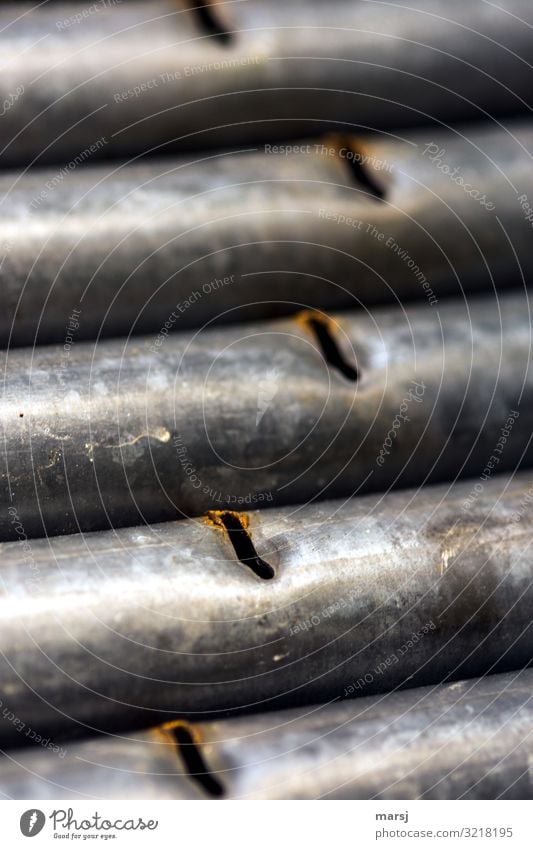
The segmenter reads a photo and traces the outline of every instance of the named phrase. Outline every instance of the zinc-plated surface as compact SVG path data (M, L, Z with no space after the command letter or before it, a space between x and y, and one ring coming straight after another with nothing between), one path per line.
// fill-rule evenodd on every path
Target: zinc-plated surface
M359 699L334 705L318 706L189 726L208 773L216 779L225 799L498 799L532 799L530 762L533 755L533 671L529 670ZM60 757L42 749L6 751L0 759L0 796L13 799L118 798L208 798L201 776L192 780L172 740L165 742L168 731L156 729L126 737L112 737L67 744Z
M533 275L532 230L518 197L533 197L533 124L513 122L505 129L424 130L403 137L360 138L332 134L282 147L283 152L224 153L132 165L79 168L58 180L57 171L45 169L0 177L0 237L5 248L0 268L0 285L4 294L0 326L0 345L64 342L75 309L75 339L158 331L169 319L173 330L219 321L255 320L305 307L338 309L379 302L420 298L435 306L442 295L521 284Z
M165 728L158 728L147 732L138 733L135 737L98 737L78 743L72 742L56 747L56 751L36 745L31 749L6 751L0 757L0 798L63 799L193 799L206 797L196 782L191 780L179 758L176 742ZM23 728L21 738L27 732Z
M334 706L282 712L209 724L199 729L207 763L225 787L228 798L257 798L312 799L316 798L375 799L532 799L531 761L533 756L533 674L532 670L473 680L355 700ZM386 829L399 826L387 821L375 825Z
M531 554L533 475L524 472L510 481L504 476L486 482L472 500L472 482L355 499L347 503L327 502L305 508L251 512L248 532L256 550L276 571L272 580L263 580L239 560L223 528L207 519L31 542L29 546L1 544L0 641L3 709L0 736L3 744L18 746L24 741L9 713L41 735L58 739L93 730L112 729L121 731L184 716L195 719L321 702L414 686L522 667L531 661L533 652L531 609L533 601Z
M309 314L291 320L242 325L190 335L174 334L5 352L3 366L0 540L101 529L198 515L207 510L307 502L311 498L334 497L483 473L491 461L490 474L531 462L532 372L529 302L524 293L441 303L346 314L335 320L318 315L319 325L359 376L355 381L323 358Z
M10 104L2 116L1 164L35 160L69 162L89 149L88 157L135 153L171 142L191 147L315 133L328 126L390 127L432 119L453 120L524 111L531 105L533 44L531 29L533 14L529 0L502 0L497 6L477 0L416 0L409 4L314 0L222 2L211 5L212 26L204 24L192 1L152 0L145 2L93 5L85 16L79 4L17 4L4 7L0 14L0 54L2 58L0 102Z
M533 755L533 671L527 670L365 698L333 705L319 706L189 726L208 773L216 779L225 799L532 799L530 762ZM163 740L168 732L156 729L128 737L99 739L68 744L61 759L48 750L9 750L0 758L0 796L14 799L117 798L208 798L201 776L191 779L177 750Z

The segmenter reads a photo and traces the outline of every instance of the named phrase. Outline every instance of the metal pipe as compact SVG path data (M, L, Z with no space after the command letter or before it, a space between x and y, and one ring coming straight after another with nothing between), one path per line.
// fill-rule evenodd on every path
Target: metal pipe
M168 144L193 148L313 134L326 128L393 127L434 119L441 121L468 119L527 111L531 106L533 47L531 28L533 18L530 0L502 0L497 7L478 0L426 0L407 6L401 2L366 3L338 0L326 4L318 0L216 2L209 4L200 0L158 0L119 4L110 0L83 10L79 4L16 4L0 10L0 54L2 58L0 101L3 105L0 163L62 161L134 154Z
M530 764L533 751L533 670L518 672L361 699L325 707L275 713L200 726L195 732L210 772L216 777L228 798L349 799L531 799L533 792ZM403 822L377 822L384 829L406 828Z
M0 345L64 343L74 309L77 339L155 332L175 313L174 330L216 321L255 320L301 308L338 309L385 301L425 298L434 306L442 296L519 284L533 276L531 229L524 200L533 199L533 124L516 122L503 129L424 130L399 138L368 139L337 135L280 146L267 145L262 152L212 155L195 160L183 158L125 166L46 170L0 176L0 237L3 247L0 282L4 296L0 324Z
M415 306L409 309L391 308L330 318L323 313L302 313L293 320L241 325L189 335L176 334L77 344L73 330L70 345L4 352L1 368L4 378L0 417L4 439L0 461L0 539L17 539L21 536L9 510L14 509L27 537L72 533L200 515L207 510L287 504L467 476L509 470L533 460L531 440L532 389L530 304L524 294Z
M525 671L359 699L348 702L195 725L177 722L133 736L74 742L56 752L40 749L7 751L0 760L0 796L14 799L161 798L291 799L531 799L533 791L529 766L533 752L533 671ZM386 829L406 828L405 822L389 822L386 813L380 826Z
M66 745L57 745L50 740L38 741L33 749L5 751L0 758L0 798L67 799L88 800L94 798L123 799L196 799L209 798L205 789L196 779L191 779L181 761L174 733L163 726L133 737L94 738L80 742L70 742ZM27 740L32 740L32 729L24 728L20 733L21 739L27 734Z
M510 480L506 477L401 492L283 510L211 513L201 519L130 529L1 545L0 639L2 694L0 733L1 744L22 745L19 723L45 738L64 739L73 734L111 730L123 732L178 717L196 719L328 701L523 667L533 658L531 609L533 598L531 557L533 473L523 473Z

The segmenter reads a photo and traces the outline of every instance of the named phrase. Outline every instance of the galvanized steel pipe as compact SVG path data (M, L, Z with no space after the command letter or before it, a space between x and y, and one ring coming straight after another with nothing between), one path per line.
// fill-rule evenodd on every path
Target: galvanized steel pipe
M2 681L0 739L13 747L26 742L19 724L46 738L64 739L73 734L146 726L178 717L203 718L347 698L522 667L533 660L533 574L531 562L533 473L523 473L510 480L506 477L442 486L280 510L214 512L197 520L0 546L0 676Z
M442 296L523 284L533 275L532 226L527 210L528 197L533 204L533 125L514 122L507 129L465 128L451 132L426 129L400 137L363 138L335 135L283 145L267 145L259 151L96 168L33 170L24 175L9 173L0 178L0 238L3 249L0 282L4 296L0 324L0 345L64 343L75 315L75 339L154 332L168 325L174 330L216 321L256 320L306 307L322 309L356 308L359 304L419 298L435 305Z
M530 765L533 749L533 671L506 674L361 699L337 705L212 723L196 728L196 738L210 772L216 776L228 798L341 799L532 799L533 789ZM385 820L375 825L386 830L405 829L405 822ZM197 776L201 788L202 775Z
M180 757L174 730L162 727L146 732L140 732L134 737L126 736L113 738L97 737L79 742L58 745L48 739L39 739L32 729L25 727L20 732L21 741L35 743L35 749L22 751L13 750L2 753L0 757L0 798L77 799L105 798L110 799L200 799L209 797L204 787L189 775Z
M0 32L2 128L0 164L36 161L82 162L104 156L134 154L169 143L194 148L314 134L326 128L393 127L434 119L447 121L514 113L531 108L533 45L531 34L533 15L529 0L503 0L496 6L477 0L418 0L409 4L314 0L223 2L206 3L201 0L158 0L118 4L111 1L84 9L78 3L11 4L0 11Z
M20 537L8 509L14 509L27 537L101 529L198 515L209 509L234 509L292 503L467 476L506 470L531 461L532 388L530 305L525 295L513 294L496 299L486 298L417 305L407 310L392 308L332 317L308 311L292 320L241 325L193 334L174 334L12 351L3 353L1 482L0 501L0 540Z
M531 799L533 792L530 763L533 752L533 671L524 671L359 699L337 704L194 725L177 722L129 737L95 739L52 749L10 750L0 760L0 795L4 798L27 799L153 798L300 799ZM412 828L382 812L376 826L388 830Z

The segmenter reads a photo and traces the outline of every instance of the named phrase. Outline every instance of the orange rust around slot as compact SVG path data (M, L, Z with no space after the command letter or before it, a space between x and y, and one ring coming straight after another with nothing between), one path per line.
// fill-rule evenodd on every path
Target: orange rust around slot
M292 319L295 323L309 333L313 333L312 329L310 325L312 321L318 322L327 327L332 335L340 329L340 325L338 321L323 313L312 309L306 309L296 314Z
M227 533L227 530L222 520L223 515L230 515L237 520L241 524L243 531L247 532L250 526L250 520L247 513L229 510L210 510L204 515L203 520L208 524Z
M184 728L190 735L195 745L200 746L203 744L203 739L199 731L195 726L184 720L174 720L163 724L154 729L155 734L164 737L164 740L175 747L176 739L170 733L177 728Z
M371 156L371 147L356 135L337 133L329 133L318 140L327 148L334 148L338 156L342 148L346 148L354 154L362 159L366 156Z

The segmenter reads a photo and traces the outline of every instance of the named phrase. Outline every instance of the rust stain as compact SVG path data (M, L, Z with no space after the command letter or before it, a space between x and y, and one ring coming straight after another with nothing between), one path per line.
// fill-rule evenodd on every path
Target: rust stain
M319 139L326 147L334 149L338 156L342 149L347 149L359 158L363 159L372 156L372 150L371 146L356 135L339 133L329 133Z
M247 513L229 510L209 510L203 517L203 521L207 524L218 529L227 532L227 529L224 524L223 519L224 515L229 515L238 521L244 531L248 532L250 525L250 519Z
M311 325L313 321L321 324L329 330L332 335L339 331L341 326L338 321L323 313L309 308L298 313L292 317L292 321L308 333L315 335Z
M176 740L172 734L173 731L178 728L184 728L190 735L195 745L199 746L203 744L203 740L199 731L196 727L185 720L178 719L163 724L153 729L153 735L160 738L162 742L176 748Z

